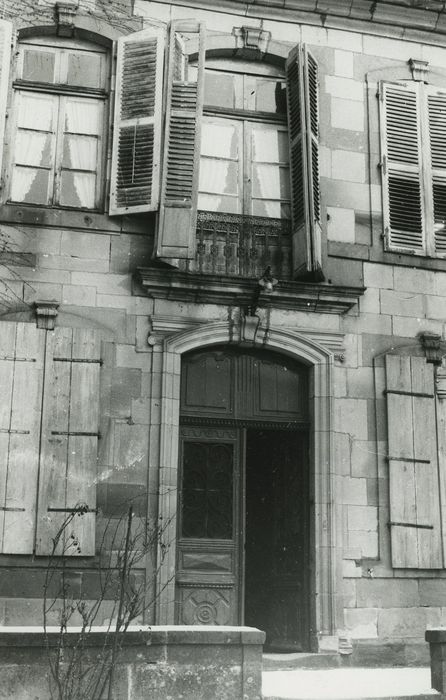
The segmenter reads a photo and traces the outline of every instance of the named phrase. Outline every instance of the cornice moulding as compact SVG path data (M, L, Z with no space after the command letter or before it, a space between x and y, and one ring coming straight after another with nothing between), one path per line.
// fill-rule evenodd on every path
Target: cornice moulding
M217 11L211 0L176 0L172 4L183 6L191 9L203 9L223 13L230 13L243 16L246 21L250 18L268 19L291 23L316 25L326 28L333 28L394 37L413 41L424 40L428 43L437 35L439 39L446 34L446 8L441 0L262 0L220 0Z
M187 273L157 268L139 268L138 272L141 282L149 297L178 301L226 305L247 308L251 306L258 287L258 282L254 279L241 279L237 277L226 277ZM271 308L321 313L344 314L354 306L365 291L365 287L352 287L284 281L280 281L272 294L261 292L256 303L259 308Z

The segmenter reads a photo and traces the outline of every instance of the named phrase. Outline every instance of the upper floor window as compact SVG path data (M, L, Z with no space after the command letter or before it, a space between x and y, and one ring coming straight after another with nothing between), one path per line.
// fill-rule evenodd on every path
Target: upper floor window
M382 148L383 200L386 249L420 255L446 257L446 91L418 82L406 82L381 84Z
M53 39L44 43L35 39L20 43L13 98L9 196L9 201L41 205L93 209L100 208L103 196L103 165L108 63L105 49L84 43Z
M286 111L285 78L274 66L214 59L206 62L204 85L204 100L198 197L198 209L275 218L290 218L290 197L289 153Z
M151 27L120 37L116 43L115 94L113 136L110 152L110 216L157 211L155 255L176 265L178 260L195 260L197 208L223 212L290 220L294 277L321 280L321 222L318 163L318 68L316 59L305 45L277 46L277 54L250 62L211 58L204 23L191 20L174 20L167 32L164 26ZM8 120L3 189L7 201L23 204L96 210L103 208L105 189L104 167L108 76L107 51L96 45L69 39L25 39L19 44L17 65L14 69L12 105ZM0 19L0 104L7 104L13 23ZM227 55L236 38L234 34L218 39ZM0 134L4 131L5 111L0 109ZM0 160L4 154L0 143Z

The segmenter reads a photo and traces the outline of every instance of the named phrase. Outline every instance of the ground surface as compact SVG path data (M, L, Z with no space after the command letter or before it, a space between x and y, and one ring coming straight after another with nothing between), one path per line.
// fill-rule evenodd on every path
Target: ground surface
M425 697L441 697L437 692L430 689L430 668L386 668L380 669L346 668L312 670L302 669L283 671L264 671L263 676L263 693L265 700L287 699L298 700L356 700L382 698L414 698L418 700Z

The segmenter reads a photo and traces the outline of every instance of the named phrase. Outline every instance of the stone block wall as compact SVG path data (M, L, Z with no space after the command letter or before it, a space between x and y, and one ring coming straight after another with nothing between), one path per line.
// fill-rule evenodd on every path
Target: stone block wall
M320 166L323 239L326 284L366 286L358 306L345 315L273 309L258 312L265 327L344 333L342 358L338 355L333 362L333 465L336 518L336 543L339 550L335 604L339 611L335 633L348 636L358 642L409 643L422 640L425 627L446 624L446 571L392 570L390 558L386 412L382 355L392 348L417 344L419 332L430 331L445 337L446 261L384 252L380 168L380 147L377 84L380 77L410 78L409 58L429 61L432 74L441 75L445 63L446 47L428 42L424 34L409 40L388 26L380 35L366 23L342 28L303 13L286 23L272 11L250 7L246 13L193 8L168 2L135 1L134 14L148 23L191 17L205 21L209 32L228 32L245 23L271 33L274 42L307 43L320 65ZM152 317L195 319L196 323L234 319L234 309L226 306L152 298L139 285L136 268L151 265L154 219L151 215L115 218L99 215L85 217L68 210L56 216L46 212L33 215L27 207L9 206L0 209L0 225L22 253L32 255L32 265L2 267L4 290L14 300L4 319L31 319L30 305L37 300L53 300L59 303L58 324L100 327L104 338L100 456L97 484L99 516L97 538L101 543L107 520L122 517L130 500L135 506L137 519L156 516L158 509L160 399L163 389L178 396L178 375L173 376L170 387L161 387L162 354L147 343ZM0 583L0 622L7 625L41 624L41 601L45 561L2 555ZM68 562L73 583L79 596L92 601L97 591L96 561ZM149 556L134 574L151 585L154 577L153 560ZM105 607L100 624L113 614ZM145 620L151 622L155 614L151 605ZM114 547L105 536L105 549Z
M261 700L261 674L263 633L252 628L206 627L152 627L154 628L130 629L122 635L115 665L112 697L116 700L165 700L176 698L187 700L208 700L211 696L225 700ZM0 698L20 698L24 700L47 700L53 680L48 660L58 647L59 631L50 629L46 636L40 629L16 628L0 629L0 666L2 679ZM97 664L105 645L113 643L113 634L107 636L105 631L98 628L89 632L84 645L84 670L90 664ZM72 647L77 641L77 630L65 634L64 643L68 656Z

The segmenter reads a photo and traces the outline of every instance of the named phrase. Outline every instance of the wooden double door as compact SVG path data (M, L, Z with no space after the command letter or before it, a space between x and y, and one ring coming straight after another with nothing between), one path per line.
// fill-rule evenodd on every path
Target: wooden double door
M229 347L186 357L183 364L176 587L177 622L183 624L215 624L255 626L267 632L267 648L279 651L307 650L309 646L310 610L309 591L310 552L309 544L308 401L307 374L305 368L271 353L237 352Z

